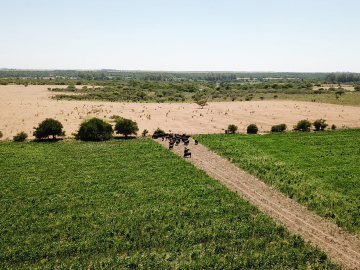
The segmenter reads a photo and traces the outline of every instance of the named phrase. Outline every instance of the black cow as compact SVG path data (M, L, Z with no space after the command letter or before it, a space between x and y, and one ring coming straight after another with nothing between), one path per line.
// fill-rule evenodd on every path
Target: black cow
M189 148L185 147L184 150L184 157L185 159L188 155L191 159L191 153Z

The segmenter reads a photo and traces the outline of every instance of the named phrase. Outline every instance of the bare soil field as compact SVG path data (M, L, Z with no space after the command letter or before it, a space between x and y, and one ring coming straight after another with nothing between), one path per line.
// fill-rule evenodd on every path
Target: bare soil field
M52 100L51 96L57 94L46 89L65 86L43 85L30 85L26 87L22 85L0 86L0 130L4 135L3 139L10 139L19 132L24 131L32 138L33 128L46 118L54 118L62 123L67 136L77 131L81 122L85 119L92 117L98 117L110 121L110 116L117 115L134 120L138 123L140 133L146 128L151 134L158 126L167 132L195 134L223 133L230 123L239 126L239 132L246 132L246 127L253 122L258 126L260 132L270 131L272 125L284 123L291 129L299 120L306 119L313 121L320 118L326 119L329 125L334 124L338 127L360 127L360 107L346 106L308 102L273 100L233 102L211 102L202 109L194 103L123 103L92 101L80 101Z
M276 221L282 224L291 232L302 236L305 240L310 242L328 254L333 261L341 264L350 269L360 269L360 239L356 236L345 232L334 223L324 219L306 209L306 208L275 189L265 184L265 183L240 169L236 166L208 149L200 144L196 145L190 137L190 145L188 147L192 155L187 160L206 172L212 177L218 180L231 189L238 193ZM175 153L182 156L184 152L184 145L182 143L172 149ZM169 141L157 139L164 147L168 147Z

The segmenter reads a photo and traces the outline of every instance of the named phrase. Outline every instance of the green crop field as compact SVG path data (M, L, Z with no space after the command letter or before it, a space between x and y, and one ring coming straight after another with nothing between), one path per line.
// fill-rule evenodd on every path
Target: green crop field
M217 135L207 135L195 136L199 141L221 155L230 160L241 168L258 177L268 184L276 186L281 191L305 205L311 210L315 211L320 215L335 220L338 225L360 235L360 128L359 129L345 130L310 133L293 133L295 132L260 135L225 134Z
M287 231L240 197L186 161L149 139L135 139L93 143L76 141L52 143L27 142L23 143L5 142L0 144L0 269L96 269L103 268L126 269L192 269L196 268L207 269L340 269L340 267L331 263L325 254Z

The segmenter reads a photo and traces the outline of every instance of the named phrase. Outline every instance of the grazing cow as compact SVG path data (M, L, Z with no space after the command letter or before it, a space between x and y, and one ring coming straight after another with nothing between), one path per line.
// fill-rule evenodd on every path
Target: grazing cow
M169 149L173 149L173 144L170 144L169 147Z
M185 141L184 142L185 147L186 146L189 145L189 141L187 140Z
M173 134L171 133L167 133L169 134L165 134L165 138L170 140L173 139Z
M195 141L195 145L198 145L198 141L196 139Z
M190 151L190 149L186 147L184 149L184 153L186 153Z
M184 152L184 157L185 159L188 155L191 159L191 152Z

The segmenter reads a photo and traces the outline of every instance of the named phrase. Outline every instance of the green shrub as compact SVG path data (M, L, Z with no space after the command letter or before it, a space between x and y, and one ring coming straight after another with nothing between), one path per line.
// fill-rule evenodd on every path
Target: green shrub
M3 136L3 134L0 130L0 138L4 137Z
M129 119L124 118L120 118L116 120L115 130L117 134L123 134L126 139L128 135L134 134L136 135L138 130L139 130L137 123Z
M21 142L25 141L28 136L25 132L21 132L19 133L13 137L13 140L16 142Z
M58 121L51 118L48 118L39 124L39 125L35 130L33 134L37 139L46 138L48 138L51 134L53 137L54 140L56 135L60 136L64 136L65 134L66 133L62 131L63 125Z
M234 125L235 124L230 124L228 127L228 133L236 133L237 129L238 131L238 126Z
M68 85L67 90L69 91L73 91L73 92L77 90L75 86L76 85L70 84L72 85Z
M147 134L150 132L146 129L144 129L142 133L143 138L144 137L148 135Z
M280 125L275 125L271 127L271 132L282 132L286 130L287 129L287 125L285 124L278 124Z
M203 109L203 107L207 105L207 99L201 99L199 100L195 100L195 103L200 106L201 106L201 109Z
M249 126L248 124L247 130L247 134L257 134L258 130L258 127L254 124L250 124Z
M86 141L99 141L108 140L112 138L113 129L112 126L101 119L97 118L92 118L92 119L82 122L80 126L79 131L75 134L75 138L78 139Z
M301 120L297 123L298 124L294 126L294 130L299 131L310 131L310 128L312 124L307 120Z
M332 130L336 130L337 128L335 124L332 124L331 128Z
M159 136L165 135L165 131L159 128L157 128L154 132L155 135L161 135Z
M338 88L336 92L334 93L337 95L342 96L340 95L345 94L345 90L342 88Z
M315 128L316 131L323 130L329 125L324 122L327 120L322 119L318 119L316 120L315 120L313 124Z
M113 115L108 118L112 119L115 120L115 121L123 117L119 116L120 115Z

